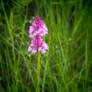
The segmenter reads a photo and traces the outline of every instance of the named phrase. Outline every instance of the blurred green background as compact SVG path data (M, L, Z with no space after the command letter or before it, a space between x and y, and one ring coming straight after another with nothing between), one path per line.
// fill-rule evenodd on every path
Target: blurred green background
M92 62L92 0L0 0L0 92L39 92L40 88L40 92L91 92L92 90L92 66L91 68ZM37 59L36 55L32 55L27 53L27 50L30 43L30 39L28 33L29 27L32 23L35 17L36 16L40 16L40 18L44 21L48 28L48 34L45 38L45 42L48 44L49 48L48 52L44 55L40 55L40 65L41 67L39 76L36 75L37 69ZM37 82L37 77L39 77L39 82ZM40 85L38 89L37 85Z

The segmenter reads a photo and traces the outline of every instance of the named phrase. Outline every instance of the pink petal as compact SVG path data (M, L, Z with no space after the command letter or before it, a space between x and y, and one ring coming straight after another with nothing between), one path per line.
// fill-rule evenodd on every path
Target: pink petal
M32 49L29 45L28 50L29 53Z

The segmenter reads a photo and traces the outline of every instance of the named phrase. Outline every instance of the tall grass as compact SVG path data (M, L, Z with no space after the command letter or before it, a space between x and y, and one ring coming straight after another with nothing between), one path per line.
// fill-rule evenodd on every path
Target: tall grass
M91 2L83 0L50 0L21 0L12 0L5 2L1 0L0 9L1 12L0 17L1 22L0 23L0 92L91 92L92 90L92 76L91 72L92 50L91 51L92 43L92 23L91 16L92 18L91 10L92 12ZM42 18L46 24L48 28L48 32L49 32L45 39L45 40L48 44L49 48L48 52L44 55L40 55L40 59L37 60L37 55L28 54L27 51L30 40L28 33L28 28L31 24L35 16L39 15ZM38 63L38 67L37 69L37 65Z

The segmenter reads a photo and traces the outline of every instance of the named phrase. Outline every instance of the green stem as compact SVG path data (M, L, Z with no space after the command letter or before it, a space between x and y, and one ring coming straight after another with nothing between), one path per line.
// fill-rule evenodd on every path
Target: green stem
M40 66L41 68L40 63L40 52L38 52L37 55L37 85L36 92L40 92Z

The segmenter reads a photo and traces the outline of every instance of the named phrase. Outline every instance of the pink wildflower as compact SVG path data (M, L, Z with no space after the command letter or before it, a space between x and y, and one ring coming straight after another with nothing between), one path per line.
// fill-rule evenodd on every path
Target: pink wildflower
M29 44L28 52L32 51L32 55L33 54L39 51L42 53L43 53L47 52L45 51L48 50L48 46L41 38L39 34L37 34L31 42L30 46Z
M46 26L42 20L41 20L39 16L36 16L35 20L33 21L32 26L29 27L29 34L30 38L33 38L36 34L40 34L38 35L42 36L46 34L48 34L48 30Z

